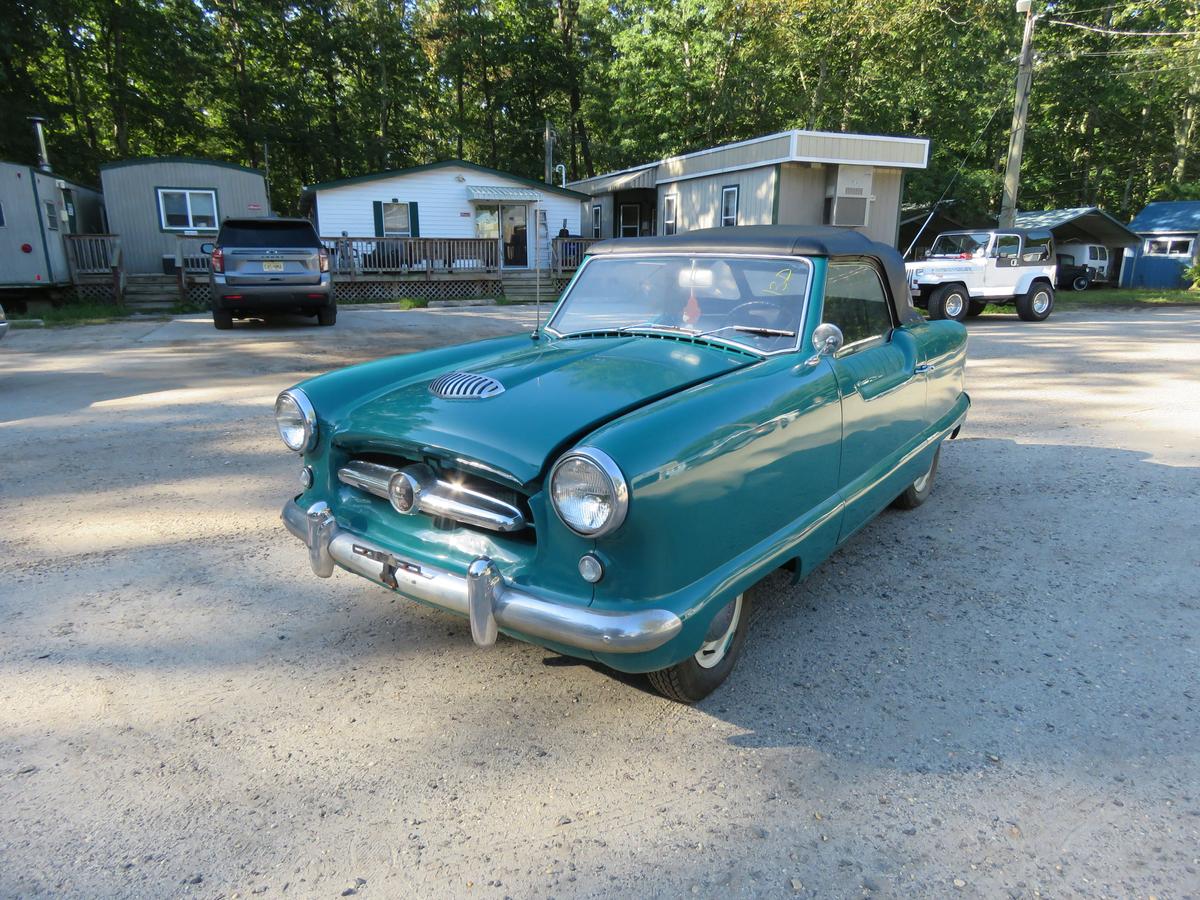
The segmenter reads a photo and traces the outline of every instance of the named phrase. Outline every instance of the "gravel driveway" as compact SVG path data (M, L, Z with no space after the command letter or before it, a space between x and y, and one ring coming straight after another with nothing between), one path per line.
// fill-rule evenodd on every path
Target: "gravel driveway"
M218 334L203 317L10 334L0 351L0 896L371 897L715 896L1200 896L1200 309L1058 315L1037 326L999 317L972 322L969 385L975 405L962 437L944 450L933 500L913 513L886 512L799 587L776 575L761 586L747 652L728 685L694 709L660 700L637 678L621 677L502 638L492 650L475 649L464 621L409 603L342 571L327 581L311 576L303 547L282 530L277 512L296 481L296 462L276 437L270 406L277 391L307 375L363 359L530 327L532 310L342 311L337 328L249 326Z

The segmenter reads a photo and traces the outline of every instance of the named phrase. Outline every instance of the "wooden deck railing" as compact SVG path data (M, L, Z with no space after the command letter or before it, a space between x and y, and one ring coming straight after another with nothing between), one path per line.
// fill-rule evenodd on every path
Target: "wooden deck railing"
M71 271L75 276L88 275L110 275L119 258L120 237L112 234L70 234L64 236Z
M498 240L486 238L348 237L325 237L321 239L330 254L331 269L335 275L348 276L351 280L365 275L409 275L472 274L493 273L499 270L500 244Z
M559 237L552 240L552 266L556 274L573 271L580 266L588 248L599 240L595 238L573 237Z
M63 234L64 246L73 283L80 284L84 282L95 283L111 280L114 300L119 304L123 300L125 281L121 240L118 235L108 234Z

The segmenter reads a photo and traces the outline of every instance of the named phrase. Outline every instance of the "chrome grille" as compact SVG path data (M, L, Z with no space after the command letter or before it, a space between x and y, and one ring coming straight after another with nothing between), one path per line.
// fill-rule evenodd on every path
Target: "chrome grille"
M499 381L489 376L463 372L451 372L436 378L429 386L430 392L439 397L450 399L485 399L497 396L504 392L505 388Z

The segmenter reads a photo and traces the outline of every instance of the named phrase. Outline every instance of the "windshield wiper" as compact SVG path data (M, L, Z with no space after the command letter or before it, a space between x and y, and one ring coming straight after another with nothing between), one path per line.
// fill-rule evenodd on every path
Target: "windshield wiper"
M725 330L734 330L742 333L746 333L761 336L769 336L796 337L796 331L756 326L740 325L727 325L713 330L701 333L697 335L702 337L712 335Z

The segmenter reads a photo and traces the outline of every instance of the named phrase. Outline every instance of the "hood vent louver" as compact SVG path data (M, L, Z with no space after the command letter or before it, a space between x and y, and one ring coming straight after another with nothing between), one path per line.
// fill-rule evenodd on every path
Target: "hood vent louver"
M489 376L464 372L452 372L441 376L430 383L429 390L433 395L446 399L488 399L503 393L506 388L497 380Z

